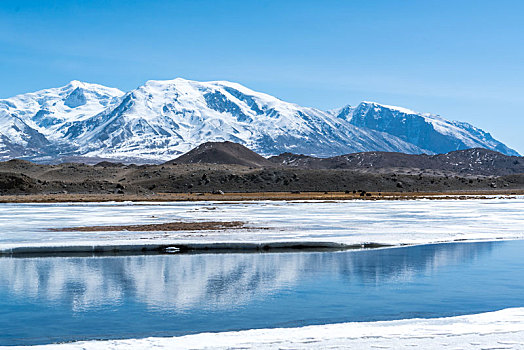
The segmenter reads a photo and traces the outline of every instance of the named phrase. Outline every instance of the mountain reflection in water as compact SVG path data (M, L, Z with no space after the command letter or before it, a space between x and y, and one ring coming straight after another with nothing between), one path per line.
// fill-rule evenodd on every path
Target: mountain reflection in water
M466 264L492 251L494 243L463 243L362 251L328 252L240 254L151 255L135 256L95 257L9 258L0 258L0 290L21 298L42 302L51 302L69 305L73 312L85 312L98 308L121 304L130 298L145 305L151 310L171 310L181 312L197 307L201 309L225 309L262 299L283 290L289 290L303 281L320 274L335 275L350 286L355 283L376 286L386 283L410 281L420 274L432 273L445 266L457 264Z

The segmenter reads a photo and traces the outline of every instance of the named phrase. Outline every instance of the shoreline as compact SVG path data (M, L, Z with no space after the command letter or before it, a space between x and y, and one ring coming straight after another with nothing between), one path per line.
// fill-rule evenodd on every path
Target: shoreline
M10 248L0 248L0 257L8 257L29 256L34 257L60 255L58 256L84 254L107 255L165 254L188 253L237 253L307 251L336 251L370 249L394 247L394 245L372 243L354 244L346 244L334 242L310 241L296 241L282 242L279 241L275 242L228 242L190 243L178 242L167 243L167 242L143 244L99 244L57 245L53 246L49 245L35 245L17 246Z
M294 241L240 242L180 243L176 242L168 243L164 242L144 244L92 244L64 245L32 245L7 247L0 247L0 258L33 258L56 257L99 256L163 255L182 254L232 254L310 252L335 252L403 248L431 245L503 242L524 240L524 238L514 238L470 239L459 239L447 241L438 241L419 243L405 243L391 244L370 242L366 243L348 244L326 241Z
M434 200L445 199L487 199L496 196L515 196L524 195L524 190L465 191L435 192L359 192L353 193L335 192L227 192L222 194L204 193L173 193L141 194L47 194L7 195L0 195L0 203L55 203L78 202L174 202L189 201L193 202L206 201L255 201L272 200L276 201L287 200L291 201L302 200L389 200L403 200L426 199Z

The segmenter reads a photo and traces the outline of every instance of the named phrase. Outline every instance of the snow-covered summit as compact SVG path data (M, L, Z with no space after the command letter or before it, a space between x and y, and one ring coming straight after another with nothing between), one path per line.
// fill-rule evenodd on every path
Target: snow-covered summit
M74 81L62 87L43 90L0 100L0 158L46 156L50 158L67 155L121 159L168 160L205 142L214 141L231 141L240 143L265 156L288 152L327 156L363 151L392 151L408 153L436 153L471 147L491 148L509 154L516 153L481 130L464 123L450 122L438 117L421 114L405 109L365 101L356 107L347 106L338 110L328 112L283 101L270 95L252 90L237 83L222 81L201 82L178 78L170 80L151 80L127 93L100 85Z

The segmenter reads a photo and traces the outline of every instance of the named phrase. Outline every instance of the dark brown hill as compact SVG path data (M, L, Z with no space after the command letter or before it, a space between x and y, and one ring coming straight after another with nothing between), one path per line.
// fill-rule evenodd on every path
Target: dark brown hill
M503 175L520 174L524 173L524 157L509 156L490 150L479 148L455 151L446 154L430 155L417 155L387 152L370 152L356 153L327 158L318 158L302 155L286 153L268 159L275 164L307 169L351 169L355 170L390 169L397 168L423 170L436 170L464 174L494 176Z
M430 192L441 193L459 191L477 192L481 191L513 193L524 190L524 161L522 157L508 157L499 153L478 149L453 152L442 155L408 155L396 153L373 152L352 154L325 159L289 154L272 157L273 163L240 145L229 143L215 143L204 145L167 164L141 165L126 165L105 162L94 165L80 163L40 164L17 160L0 162L0 200L3 195L32 194L57 195L68 194L134 195L147 197L156 193L287 192L307 191L322 192L328 191L349 192Z
M251 167L274 167L275 164L246 147L240 144L227 141L225 142L207 142L173 160L166 163L167 164L196 164L200 163L213 164L224 164L241 165Z

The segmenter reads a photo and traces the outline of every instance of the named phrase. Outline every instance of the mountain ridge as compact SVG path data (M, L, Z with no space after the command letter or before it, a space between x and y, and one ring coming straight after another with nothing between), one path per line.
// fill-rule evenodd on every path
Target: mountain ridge
M47 89L0 100L0 159L22 158L43 162L51 162L70 157L74 158L127 160L162 163L209 141L230 141L240 143L262 155L269 156L285 152L302 153L320 157L326 157L362 151L385 151L417 154L424 153L432 154L467 148L482 147L513 155L519 154L495 139L488 133L467 123L449 121L433 115L417 113L408 109L364 101L356 107L348 106L328 112L283 101L268 94L254 91L237 83L222 81L200 82L177 78L172 80L151 80L127 93L100 85L73 81L63 87Z

